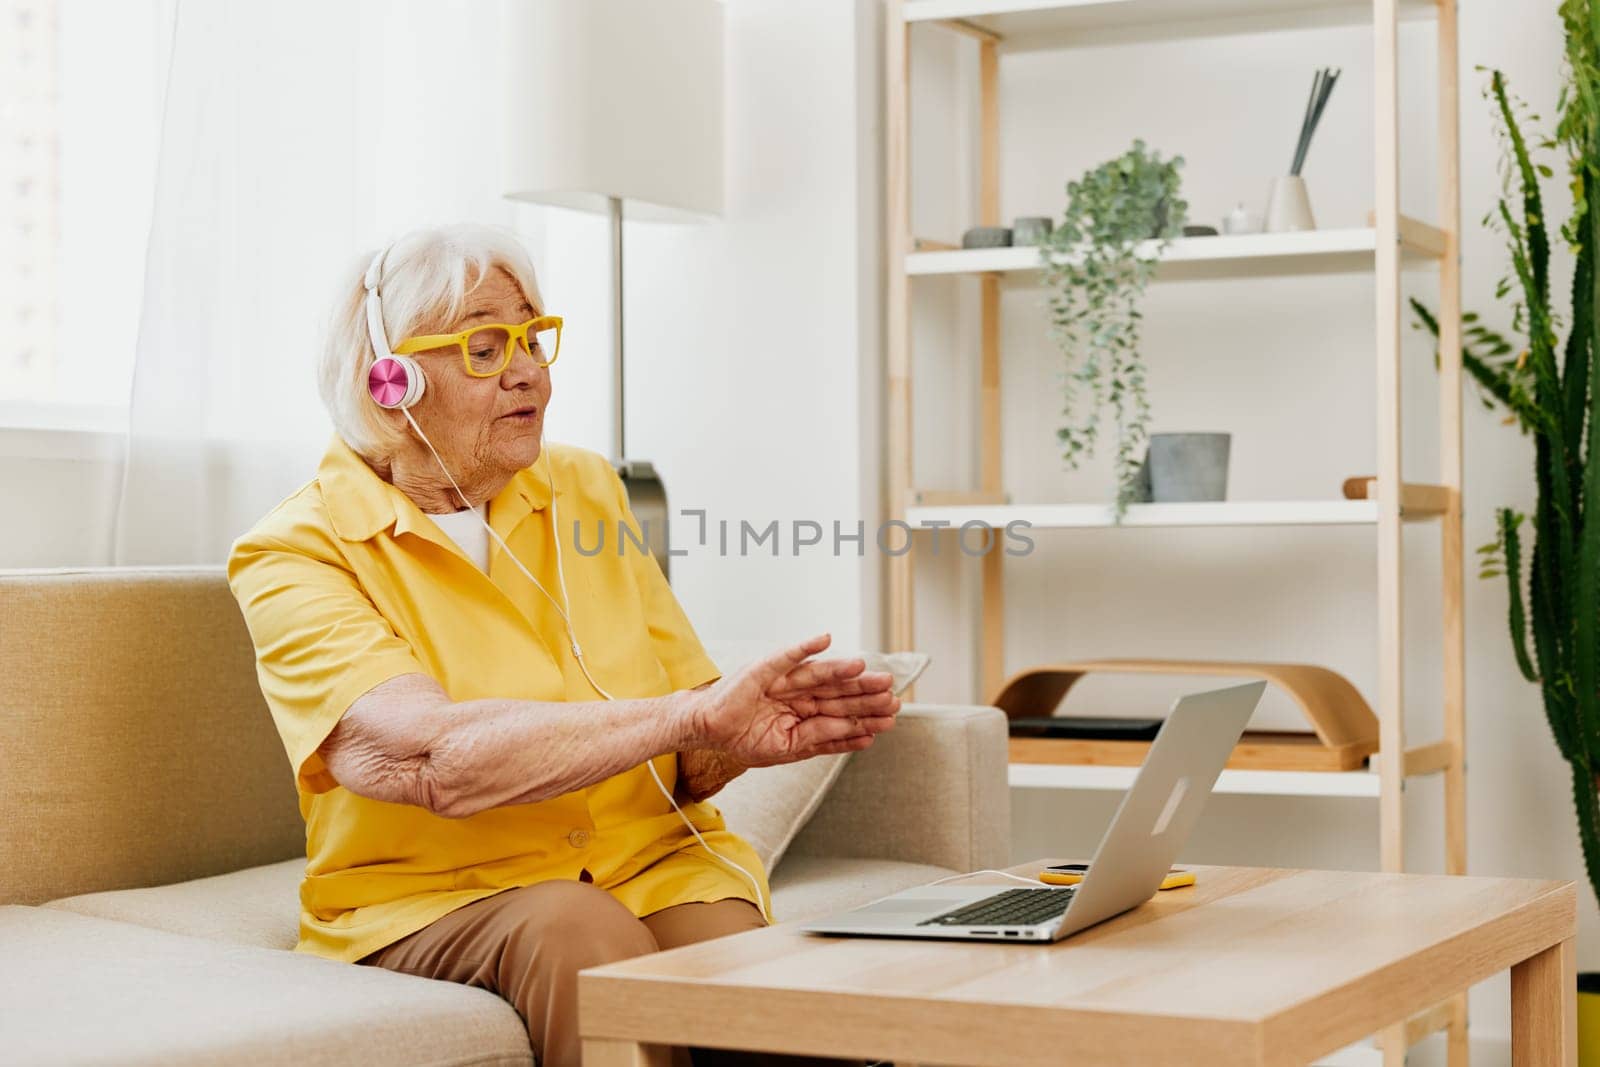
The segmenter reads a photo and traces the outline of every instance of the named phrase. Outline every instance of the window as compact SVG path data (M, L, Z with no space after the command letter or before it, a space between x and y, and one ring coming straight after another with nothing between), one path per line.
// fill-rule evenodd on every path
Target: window
M7 237L0 241L0 337L0 425L113 425L125 418L142 299L144 254L154 192L162 94L171 26L172 0L0 0L0 139L0 223Z

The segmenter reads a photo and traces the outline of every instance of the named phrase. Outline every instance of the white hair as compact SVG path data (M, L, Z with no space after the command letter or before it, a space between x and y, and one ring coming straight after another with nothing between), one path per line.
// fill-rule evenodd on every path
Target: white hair
M510 230L479 224L463 223L412 231L389 245L379 280L383 325L390 346L398 345L424 322L453 321L463 313L467 296L490 271L501 267L517 282L538 314L544 313L534 268L524 247ZM363 277L377 250L365 254L349 273L346 288L337 305L318 369L320 394L338 435L356 452L374 465L386 466L403 438L403 432L392 427L368 393L367 378L376 357L367 329Z

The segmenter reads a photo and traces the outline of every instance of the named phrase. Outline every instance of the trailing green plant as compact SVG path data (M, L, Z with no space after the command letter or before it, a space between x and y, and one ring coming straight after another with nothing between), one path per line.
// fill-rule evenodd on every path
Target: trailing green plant
M1511 268L1496 294L1513 302L1513 331L1527 340L1519 351L1491 330L1466 330L1463 361L1492 404L1502 406L1534 443L1537 500L1532 514L1498 508L1495 541L1479 549L1482 577L1504 577L1509 593L1508 620L1515 660L1525 679L1539 685L1545 716L1560 753L1568 764L1583 856L1592 889L1600 899L1600 457L1595 453L1600 421L1600 347L1600 275L1596 269L1596 249L1600 247L1600 11L1593 0L1566 0L1559 6L1566 37L1566 68L1555 139L1530 142L1524 130L1539 120L1511 97L1502 72L1493 71L1485 94L1492 105L1502 146L1503 193L1486 221L1505 235ZM1557 335L1563 325L1551 301L1549 226L1540 181L1554 174L1538 157L1551 149L1565 155L1573 212L1559 233L1575 257L1570 316L1564 343ZM1420 307L1422 326L1437 333L1437 323Z
M1116 515L1119 521L1137 494L1143 447L1149 436L1149 414L1144 363L1139 348L1141 316L1139 307L1162 247L1181 232L1188 205L1179 197L1181 157L1163 160L1138 139L1126 153L1088 171L1066 186L1067 203L1061 220L1041 249L1050 294L1051 330L1065 361L1062 415L1066 423L1056 432L1067 468L1075 469L1085 456L1093 456L1104 408L1109 405L1116 429Z

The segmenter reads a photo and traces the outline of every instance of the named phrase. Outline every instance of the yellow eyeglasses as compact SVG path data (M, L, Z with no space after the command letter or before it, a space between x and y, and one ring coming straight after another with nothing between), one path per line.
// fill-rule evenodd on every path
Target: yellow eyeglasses
M394 354L410 354L455 346L459 348L467 375L484 378L497 376L505 370L519 346L541 367L548 367L556 361L559 351L563 319L558 316L539 316L518 325L486 324L448 335L426 335L407 339L393 349Z

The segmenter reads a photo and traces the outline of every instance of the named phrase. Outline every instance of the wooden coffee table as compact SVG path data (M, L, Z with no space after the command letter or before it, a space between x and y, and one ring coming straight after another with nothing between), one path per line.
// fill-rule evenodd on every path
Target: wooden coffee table
M580 978L580 1023L587 1067L636 1067L650 1044L689 1045L979 1067L1186 1064L1302 1064L1420 1014L1500 970L1512 969L1513 1060L1518 1066L1575 1064L1575 887L1571 882L1196 866L1197 886L1165 892L1131 912L1051 946L816 937L785 924L585 971ZM1054 859L1014 867L1028 875Z

